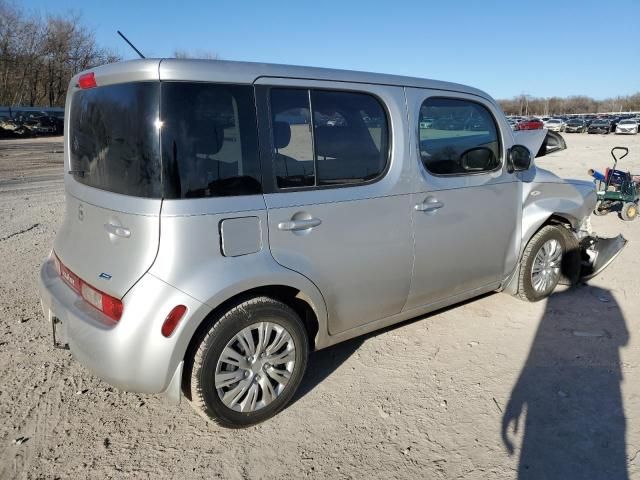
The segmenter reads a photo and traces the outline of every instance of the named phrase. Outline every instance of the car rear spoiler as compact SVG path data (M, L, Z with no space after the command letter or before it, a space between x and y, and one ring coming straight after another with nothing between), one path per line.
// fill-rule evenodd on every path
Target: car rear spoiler
M538 130L523 130L513 132L516 144L520 144L526 146L532 153L536 151L535 158L554 153L567 148L564 138L558 133L544 129L540 129Z

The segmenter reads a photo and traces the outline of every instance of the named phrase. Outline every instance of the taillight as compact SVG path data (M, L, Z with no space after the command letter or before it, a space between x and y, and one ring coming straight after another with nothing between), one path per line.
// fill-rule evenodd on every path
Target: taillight
M63 281L84 299L89 304L116 322L120 320L123 312L123 306L122 301L107 294L93 287L81 279L65 266L54 253L54 259L57 268Z
M180 321L186 312L187 308L183 305L178 305L172 309L164 321L161 330L162 336L168 337L172 334Z
M82 89L87 89L96 87L97 85L94 72L87 72L89 73L82 74L79 78L78 82L78 86Z

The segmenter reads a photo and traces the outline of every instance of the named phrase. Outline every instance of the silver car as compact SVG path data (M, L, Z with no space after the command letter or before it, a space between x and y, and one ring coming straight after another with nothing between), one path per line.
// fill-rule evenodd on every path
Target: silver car
M565 122L561 119L555 118L551 118L544 122L544 128L548 129L548 130L556 132L560 132L564 131L565 127Z
M615 134L637 134L639 129L639 123L634 119L622 119L617 125L615 130Z
M67 211L40 276L42 307L52 329L54 345L67 349L93 373L124 391L162 394L177 403L183 394L197 410L226 427L243 427L271 418L291 400L305 372L308 353L491 291L505 291L528 301L542 300L561 282L570 283L593 276L610 263L625 243L624 238L600 239L591 234L588 218L596 203L594 184L586 181L564 180L532 164L532 157L565 147L561 137L543 131L513 132L495 101L483 91L451 83L361 72L217 61L143 59L95 68L71 79L65 111L64 175Z

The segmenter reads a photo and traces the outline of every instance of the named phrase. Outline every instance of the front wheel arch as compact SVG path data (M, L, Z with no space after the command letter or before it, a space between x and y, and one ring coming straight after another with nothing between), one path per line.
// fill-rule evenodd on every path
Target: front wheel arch
M573 223L569 218L557 213L553 213L535 227L529 230L529 234L522 238L516 266L511 274L504 283L500 291L511 295L518 296L519 292L519 278L522 265L523 256L526 248L530 241L544 228L548 226L558 226L564 229L564 232L572 238L572 249L576 249L574 258L577 263L580 255L578 240L572 232L573 228ZM566 285L574 285L579 279L579 267L576 265L576 272L572 274L565 273L561 280L561 284ZM567 241L571 240L567 237Z

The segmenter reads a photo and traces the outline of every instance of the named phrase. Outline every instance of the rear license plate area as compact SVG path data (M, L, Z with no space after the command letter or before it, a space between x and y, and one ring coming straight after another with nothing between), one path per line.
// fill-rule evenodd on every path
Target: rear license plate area
M69 346L67 342L65 337L64 330L62 322L58 317L52 316L51 318L52 332L53 344L55 348L58 348L68 350Z

